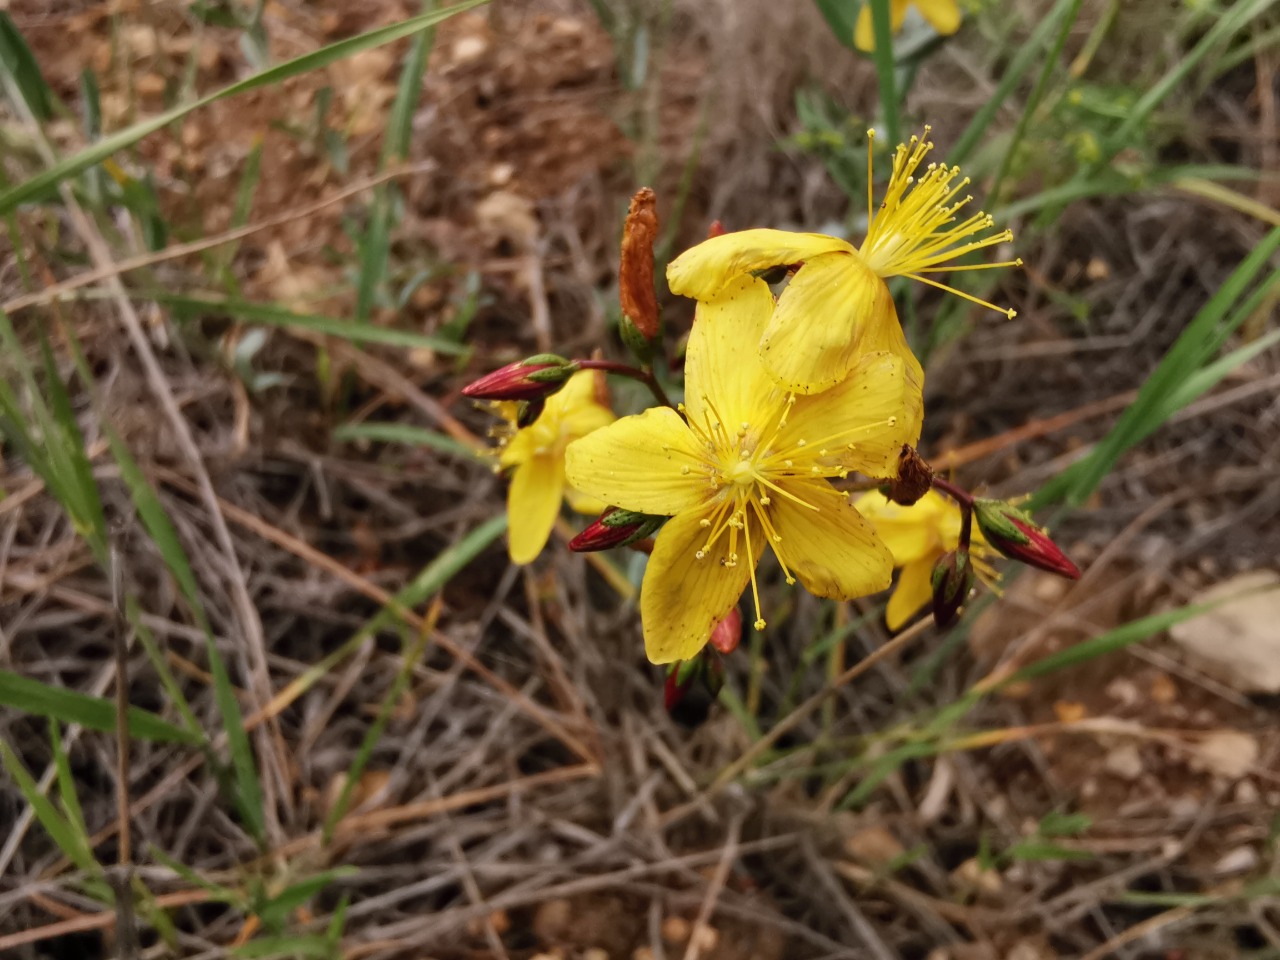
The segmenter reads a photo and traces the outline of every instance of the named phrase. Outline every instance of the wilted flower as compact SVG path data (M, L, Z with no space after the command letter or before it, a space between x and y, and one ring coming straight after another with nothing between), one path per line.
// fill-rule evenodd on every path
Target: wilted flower
M962 520L960 507L935 490L931 490L913 505L905 506L894 503L875 490L864 495L854 504L867 518L894 556L894 566L902 569L886 609L886 624L892 630L897 630L930 602L934 594L932 577L935 566L943 555L958 549ZM987 559L994 554L976 529L972 534L968 564L985 583L994 584L1000 578Z
M961 22L961 12L956 0L890 0L891 31L896 34L900 31L906 16L908 7L913 6L939 35L952 35L958 30ZM870 53L875 47L875 37L870 0L863 5L855 26L854 41L856 48Z
M1006 502L992 499L977 498L974 502L974 516L980 530L992 547L1011 559L1071 579L1079 579L1080 570L1048 536L1046 530L1034 522L1028 514Z
M884 589L891 576L892 556L843 494L826 481L856 470L875 477L893 476L904 437L901 419L906 391L902 359L887 352L867 354L840 387L819 395L799 397L778 387L760 364L756 344L773 311L773 298L765 282L745 275L699 306L687 349L685 418L663 406L623 419L571 445L565 457L568 480L581 491L628 510L671 517L657 537L642 586L640 603L647 654L656 663L690 659L706 644L715 625L727 616L748 584L755 600L757 630L764 626L754 568L769 547L775 552L790 583L798 580L817 596L848 599Z
M514 468L508 492L509 554L514 563L530 563L544 548L566 495L572 509L588 514L599 512L605 505L565 486L565 449L571 442L613 422L614 414L599 402L596 395L596 373L583 370L573 375L559 392L546 399L541 412L530 425L515 430L499 452L498 464L501 469ZM498 404L502 412L514 422L516 403Z

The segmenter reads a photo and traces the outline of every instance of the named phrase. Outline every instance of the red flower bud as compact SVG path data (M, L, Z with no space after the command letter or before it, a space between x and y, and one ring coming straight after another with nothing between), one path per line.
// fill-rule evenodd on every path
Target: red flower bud
M727 616L717 623L710 636L709 643L718 653L727 655L735 651L740 642L742 629L742 620L740 610L735 606Z
M707 235L707 239L711 239L725 234L728 232L721 221L717 219L710 224Z
M1005 556L1034 567L1072 579L1080 579L1080 570L1048 536L1045 530L1034 522L1026 513L1003 501L978 498L974 502L974 517L986 541Z
M557 392L577 369L577 364L553 354L540 354L505 366L467 385L462 391L463 395L471 398L503 401L542 400Z
M938 560L931 573L932 596L932 607L935 624L942 630L954 623L972 589L974 580L974 570L967 551L953 551L945 554Z
M568 548L574 552L594 552L627 545L653 535L668 518L612 508L606 510L602 515L569 541Z

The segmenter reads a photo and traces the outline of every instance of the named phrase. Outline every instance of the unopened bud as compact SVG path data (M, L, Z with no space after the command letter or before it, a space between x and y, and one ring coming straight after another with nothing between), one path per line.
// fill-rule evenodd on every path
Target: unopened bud
M978 498L974 502L974 517L986 541L1005 556L1034 567L1072 579L1080 578L1080 570L1048 536L1044 528L1036 524L1029 515L1004 501Z
M904 444L899 454L898 473L896 478L886 484L882 485L881 490L888 499L901 505L909 506L920 500L931 488L933 480L933 469L921 458L915 449L908 444Z
M516 418L516 427L523 430L533 425L541 415L545 407L545 399L537 398L519 403Z
M656 195L651 188L645 187L636 192L631 201L625 224L621 247L620 270L620 303L623 316L631 322L644 339L651 340L658 336L660 328L659 313L654 284L654 250L658 232L658 220L656 210Z
M540 354L505 366L467 385L462 391L463 395L471 398L502 401L523 400L543 400L557 392L578 368L576 363L554 354Z
M724 683L724 667L718 656L704 653L692 659L675 663L668 670L664 686L664 707L673 720L685 727L696 727L705 722Z
M720 654L727 655L735 651L741 641L742 625L742 618L739 609L735 606L726 617L719 621L713 629L708 643Z
M707 239L712 239L716 237L724 235L728 232L721 221L717 219L713 221L708 228Z
M613 508L609 508L598 518L568 542L568 548L574 552L594 552L628 545L653 535L669 518Z
M938 560L931 573L932 596L932 607L935 624L942 630L954 623L974 584L974 570L967 551L952 551L945 554Z

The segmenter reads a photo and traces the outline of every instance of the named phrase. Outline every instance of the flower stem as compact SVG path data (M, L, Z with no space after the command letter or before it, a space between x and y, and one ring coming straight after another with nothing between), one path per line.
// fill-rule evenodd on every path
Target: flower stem
M957 553L967 553L970 547L974 498L972 494L944 479L935 475L932 479L932 485L951 498L957 503L961 511L961 526L957 548Z
M574 360L575 365L580 369L597 370L622 376L639 381L647 387L659 403L676 410L674 405L650 370L642 369L618 362L602 360Z

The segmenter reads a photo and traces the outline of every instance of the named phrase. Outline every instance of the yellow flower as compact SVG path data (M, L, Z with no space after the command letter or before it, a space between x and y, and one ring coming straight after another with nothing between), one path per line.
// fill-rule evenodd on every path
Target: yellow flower
M891 31L896 35L901 29L909 6L914 6L939 35L952 35L960 28L961 12L955 0L891 0ZM856 48L866 52L873 52L875 44L874 26L872 19L871 0L865 0L855 26L854 41Z
M961 511L955 503L935 490L929 490L922 499L910 506L903 506L888 500L880 492L872 491L859 498L855 506L872 524L877 534L893 553L895 567L903 568L886 610L886 624L892 630L897 630L932 600L931 573L939 558L958 547L961 524ZM974 525L969 553L975 571L983 582L992 587L1000 577L987 560L995 554Z
M570 378L563 388L546 400L543 411L530 426L515 431L499 452L498 464L500 469L514 468L508 492L509 556L516 564L527 564L537 557L547 542L566 494L571 508L582 513L598 513L605 506L565 486L565 449L571 442L613 422L616 417L596 399L596 373L582 370ZM495 405L510 423L514 424L516 403L504 403Z
M891 177L878 211L872 206L871 146L869 130L868 172L870 220L867 235L859 249L839 238L817 234L758 229L729 233L704 241L676 258L667 269L671 291L703 301L715 296L730 282L741 275L782 265L800 265L786 286L760 341L761 358L770 375L783 387L798 393L818 393L841 381L865 353L888 350L903 358L913 395L908 416L918 430L922 404L923 369L907 347L885 279L904 275L994 309L1001 309L925 276L947 270L944 264L957 256L1012 239L1009 230L973 240L968 239L992 226L992 218L981 211L957 223L957 214L972 198L960 195L970 181L958 178L960 169L932 164L917 172L933 143L914 137L895 152ZM977 269L1021 263L1013 262L953 268Z
M655 664L688 659L698 652L750 583L755 604L757 630L764 627L755 567L768 548L776 554L788 582L798 581L817 596L847 599L884 589L891 577L892 556L843 493L827 482L856 470L878 478L894 474L903 438L901 415L906 389L901 358L887 352L867 353L843 383L825 394L798 397L775 384L760 364L756 344L774 309L774 299L764 281L743 275L699 306L687 349L684 417L666 406L625 418L569 446L565 464L570 484L622 509L671 517L657 537L642 586L640 604L647 655Z

